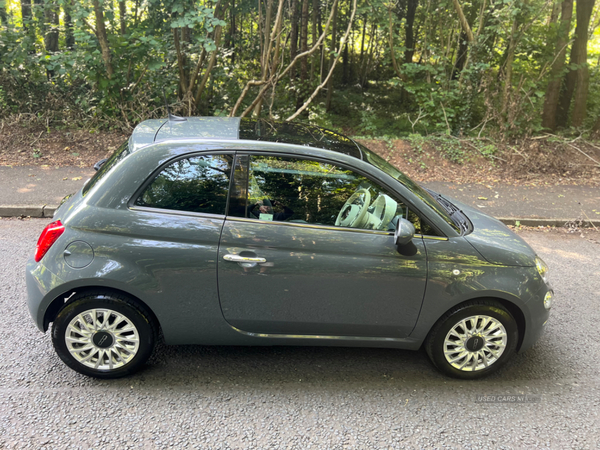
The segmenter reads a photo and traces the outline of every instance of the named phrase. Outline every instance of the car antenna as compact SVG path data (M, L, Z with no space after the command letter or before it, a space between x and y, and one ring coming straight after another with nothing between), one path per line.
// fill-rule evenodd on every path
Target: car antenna
M187 121L187 119L183 117L178 116L171 114L168 102L167 101L165 92L163 87L162 93L163 91L163 96L168 115L168 120L171 121Z

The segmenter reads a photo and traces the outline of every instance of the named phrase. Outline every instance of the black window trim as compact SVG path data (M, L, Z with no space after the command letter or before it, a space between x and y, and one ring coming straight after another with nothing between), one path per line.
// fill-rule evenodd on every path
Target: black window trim
M415 237L420 237L438 240L449 240L448 236L440 230L437 226L433 225L419 209L410 204L393 188L386 183L379 180L375 181L370 174L359 168L353 167L344 162L337 160L319 156L307 156L300 154L272 151L250 150L237 150L234 162L234 168L237 161L240 156L248 156L247 176L245 182L247 186L250 172L250 157L255 156L267 156L314 160L337 166L357 173L394 194L405 204L412 208L412 211L418 216L421 221L425 221L429 226L438 232L439 236L415 234ZM330 225L318 225L289 222L279 222L263 221L259 219L244 218L227 215L227 219L233 218L264 223L271 223L295 225L309 225L321 228L332 228ZM349 230L362 230L356 228L338 227L332 227L338 229ZM378 230L370 230L362 229L366 232L391 233ZM229 206L229 199L231 195L231 183L228 195L228 201L227 205ZM230 180L232 184L235 174L235 169ZM374 166L373 166L374 169L381 170Z

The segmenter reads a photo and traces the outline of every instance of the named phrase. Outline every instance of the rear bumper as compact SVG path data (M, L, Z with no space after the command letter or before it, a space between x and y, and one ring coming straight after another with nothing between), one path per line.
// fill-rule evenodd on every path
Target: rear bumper
M36 263L32 257L28 261L26 268L26 281L28 301L28 306L30 314L34 322L40 331L45 332L47 329L44 319L47 308L53 299L47 297L48 293L57 286L65 282L40 263Z

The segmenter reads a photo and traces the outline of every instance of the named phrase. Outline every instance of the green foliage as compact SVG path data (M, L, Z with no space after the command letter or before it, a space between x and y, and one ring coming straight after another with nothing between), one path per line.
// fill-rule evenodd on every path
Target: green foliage
M333 41L330 28L322 46L307 62L307 77L301 77L301 63L267 90L262 104L262 115L282 119L290 117L327 76L330 56L342 55L331 78L332 102L328 105L324 88L300 118L323 126L375 138L407 137L420 148L417 135L428 136L453 161L464 162L466 153L459 140L493 134L503 138L542 132L541 118L550 66L557 56L554 44L559 22L549 23L550 6L546 0L484 2L459 0L476 39L468 44L452 0L418 1L414 23L409 24L408 1L390 2L378 1L360 2L345 50L338 43L350 19L351 2L340 2L336 19L337 37ZM22 113L53 123L79 123L94 126L129 128L144 119L165 116L163 88L175 114L228 116L249 80L261 80L266 36L277 35L261 28L267 16L266 3L247 0L219 3L222 11L216 11L217 0L148 0L144 2L126 2L125 33L121 32L121 18L117 0L101 0L113 74L110 78L97 34L94 4L80 0L42 0L34 5L59 6L59 51L47 51L44 40L50 27L43 8L34 8L31 19L23 19L19 2L7 2L7 22L0 35L0 117ZM588 118L582 132L596 127L600 114L599 31L591 36L589 51L590 85L588 103ZM298 36L303 33L289 2L284 2L280 47L275 72L281 71L292 60L291 26L298 25ZM331 8L331 2L318 2L317 33L323 28ZM217 60L197 101L194 96L214 51ZM478 140L471 142L483 156L493 159L495 148ZM250 89L237 114L250 106L259 89L256 85ZM310 2L307 46L312 46L316 37L312 35L313 10ZM406 36L412 26L414 45L412 55ZM582 66L566 63L561 76ZM273 2L271 26L275 23L277 2ZM188 87L198 65L198 75L188 93ZM66 43L68 30L72 30L73 44ZM392 65L392 48L399 70ZM221 33L219 44L215 33L220 27ZM72 27L65 21L69 11ZM575 14L570 35L576 26ZM597 3L595 17L600 13Z

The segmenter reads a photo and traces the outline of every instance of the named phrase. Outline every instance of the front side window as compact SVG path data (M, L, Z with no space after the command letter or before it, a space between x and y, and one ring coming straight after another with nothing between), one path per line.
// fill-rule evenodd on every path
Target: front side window
M410 219L415 225L417 233L421 233L421 220L393 195L371 180L355 172L339 166L318 161L291 158L262 156L250 156L247 186L244 192L246 206L242 213L244 217L270 221L279 221L384 231L394 230L394 219L399 216Z
M233 157L229 155L199 155L175 161L162 170L144 190L134 203L138 206L192 212L225 215L227 197Z

